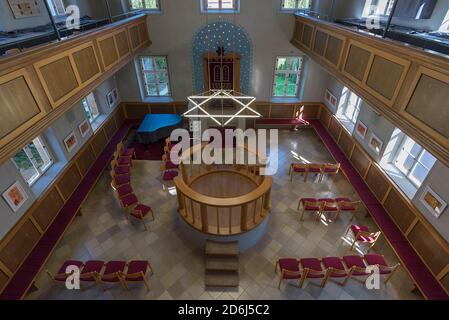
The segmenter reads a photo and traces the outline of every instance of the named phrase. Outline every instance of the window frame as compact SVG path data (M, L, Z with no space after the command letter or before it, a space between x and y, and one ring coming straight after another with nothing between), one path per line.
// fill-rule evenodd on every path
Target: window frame
M51 153L47 147L45 142L41 136L38 136L25 146L18 152L17 152L15 156L11 158L11 160L19 172L20 174L30 187L34 185L49 169L55 163ZM19 152L23 151L32 165L34 169L37 174L33 175L30 180L27 180L22 174L19 167L14 159L14 158ZM41 158L43 158L42 154L38 151L41 149L45 152L44 157L49 159L47 164L40 168L36 160L33 155L31 150L29 146L30 144L34 144L38 153Z
M65 7L65 6L62 0L45 0L49 6L51 13L53 17L59 17L66 16ZM63 9L64 7L64 12L62 13L58 12L58 8L59 8L55 3L55 1L59 1L61 5Z
M272 89L272 98L283 98L287 99L294 98L298 98L300 93L300 88L303 78L304 63L305 61L304 56L290 56L283 55L279 56L276 56L274 62L274 67ZM283 58L287 58L285 59L289 60L298 58L300 61L300 66L296 72L297 77L297 81L295 91L295 95L292 96L286 95L288 86L288 79L290 74L295 74L292 72L290 72L291 62L288 65L288 70L277 70L277 64L278 60ZM285 74L284 95L280 96L279 95L275 95L276 91L276 78L278 74Z
M366 10L370 7L373 0L366 0L364 8L362 12L362 18L367 18L371 17L376 16L380 18L385 19L389 17L388 9L390 8L391 11L395 1L398 1L396 0L385 0L387 1L387 5L386 5L383 13L378 14L377 12L373 14L365 14ZM370 1L370 5L368 7L368 1Z
M138 57L138 66L140 70L140 77L143 89L144 97L147 98L168 98L172 97L172 92L170 78L171 80L169 69L168 55L142 55ZM154 67L154 58L163 57L165 60L167 68L166 70L167 76L167 85L168 91L167 95L160 95L159 81L156 81L157 85L156 86L156 90L159 95L150 95L149 92L148 87L145 76L146 73L155 74L157 79L159 79L158 74L162 73L148 70L144 70L143 63L143 58L152 58L153 64ZM155 71L160 71L159 69Z
M155 0L156 2L156 8L146 8L145 1L146 0L139 0L142 4L142 8L133 8L132 5L132 0L128 0L129 8L132 11L140 10L144 10L150 12L160 12L161 10L161 5L160 0Z
M101 113L100 109L96 100L95 95L93 92L91 92L81 100L82 105L90 124L92 124L100 117ZM92 98L95 104L95 107L97 111L97 115L95 116L93 116L92 107L89 102L89 97L92 96ZM89 115L87 109L86 111L86 106L87 104L87 108L89 109ZM86 100L86 105L84 104L84 100L85 102Z
M222 8L222 0L215 0L219 2L219 8L217 9L208 9L208 1L210 0L200 0L200 8L202 13L219 13L223 14L230 13L239 13L240 11L240 0L232 0L234 5L232 9L226 8Z
M413 173L418 165L420 165L427 171L426 178L432 169L436 162L436 157L434 163L431 168L429 168L421 162L421 158L425 152L429 153L433 157L427 150L418 143L409 137L405 135L393 160L393 164L415 187L420 188L423 182L419 182L414 176ZM403 168L400 167L404 167L397 164L398 158L404 153L406 154L405 159L408 159L409 156L413 159L413 163L408 171L404 172ZM405 149L405 145L409 140L413 142L415 147L416 144L420 149L416 157Z
M344 98L344 102L340 101L339 106L340 107L342 107L339 113L340 117L341 117L353 124L355 126L357 122L357 120L361 110L361 105L363 101L359 96L346 87L344 87L342 91L342 95L345 89L347 90L349 94ZM354 107L354 111L350 117L348 114L348 108L349 108L352 95L354 95L358 98Z
M284 5L286 0L281 0L280 7L280 11L283 12L289 13L294 12L301 10L310 10L311 6L311 0L307 0L308 2L308 4L306 8L299 8L299 3L303 0L294 0L295 2L295 8L284 8Z

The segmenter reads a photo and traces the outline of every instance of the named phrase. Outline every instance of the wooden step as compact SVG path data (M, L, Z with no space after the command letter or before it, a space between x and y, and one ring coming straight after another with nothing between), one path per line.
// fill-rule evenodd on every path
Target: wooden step
M238 257L222 257L218 256L216 257L207 257L206 260L206 272L209 271L231 271L238 272L239 270L239 261Z
M206 287L238 287L239 285L239 274L236 272L218 272L208 271L207 273L206 271L206 276L205 283Z
M217 242L208 240L207 242L206 240L206 256L238 256L239 251L238 248L238 242Z

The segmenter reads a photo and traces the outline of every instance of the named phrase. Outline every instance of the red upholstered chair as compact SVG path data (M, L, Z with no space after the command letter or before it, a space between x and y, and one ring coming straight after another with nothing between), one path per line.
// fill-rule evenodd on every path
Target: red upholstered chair
M126 262L124 261L110 261L106 263L106 265L105 269L103 273L104 274L98 274L96 275L99 280L98 279L100 286L104 289L102 290L106 290L105 286L103 285L106 283L120 283L123 288L126 288L126 284L123 281L123 279L121 275L124 271L126 266Z
M150 290L149 285L146 279L147 272L150 271L150 276L153 275L153 270L151 266L149 261L132 261L127 264L127 269L126 273L121 273L121 276L126 289L128 289L127 282L143 282L145 286L148 291Z
M399 263L394 266L389 266L385 260L385 256L378 254L368 254L364 256L364 260L367 266L377 266L379 269L380 275L387 275L386 280L385 278L384 283L386 283L390 280L394 273L399 267L400 265Z
M118 165L117 161L116 160L112 160L111 163L112 170L114 171L116 175L130 175L130 165Z
M322 259L323 264L325 268L329 270L329 278L336 279L341 279L345 278L343 282L338 284L345 286L348 280L349 279L348 274L340 258L338 257L327 257Z
M169 170L174 169L178 169L179 165L174 163L170 160L168 160L168 158L166 154L165 153L162 157L162 160L164 163L165 168Z
M333 177L334 177L339 173L341 165L342 164L338 163L336 164L324 164L322 167L322 173L320 178L320 182L322 181L324 176L326 175L330 175Z
M373 233L370 232L368 227L364 226L355 225L351 225L348 229L345 235L345 238L349 232L350 231L352 231L353 235L353 241L351 247L352 251L354 247L357 242L368 244L368 252L375 244L379 238L381 234L381 231L380 231Z
M300 260L300 265L302 269L304 275L302 280L300 284L300 288L302 288L304 283L304 279L322 279L320 285L323 288L326 284L328 280L329 276L329 269L323 269L322 265L320 260L315 258L304 258Z
M162 180L165 181L172 181L177 175L178 177L178 170L174 169L169 169L167 168L165 162L161 167L161 172Z
M129 157L125 156L120 156L118 152L119 151L115 151L113 156L114 160L116 160L118 165L121 166L131 166L132 164L132 158L130 155Z
M102 274L103 267L105 266L105 262L103 261L95 260L91 260L86 262L80 274L80 281L83 282L94 282L98 284L99 284L99 277L98 275Z
M116 185L114 180L112 180L111 185L112 189L114 190L114 194L115 196L118 200L132 193L133 193L133 189L130 183L121 185L119 186Z
M152 217L153 222L154 220L154 214L151 207L145 205L140 203L137 197L134 193L132 193L120 199L121 208L127 209L127 218L132 217L137 219L141 221L144 226L145 230L148 230L144 220L146 216L150 214Z
M322 179L323 169L323 165L319 164L309 164L308 167L307 175L312 174L314 174L318 175L320 182Z
M131 178L129 174L119 175L116 174L115 171L111 169L110 173L112 180L113 184L118 187L123 185L130 184L131 180Z
M307 168L308 170L308 165L306 164L301 164L293 163L295 164L291 164L289 173L290 179L291 182L294 174L298 173L303 175L304 177L304 182L306 182L308 174Z
M326 198L322 198L317 200L322 203L321 210L321 214L323 215L327 213L329 213L333 214L335 220L336 219L338 218L338 208L337 203L335 200L335 199Z
M81 270L84 266L84 263L80 261L76 260L67 260L62 264L55 276L48 270L46 270L46 272L50 280L54 283L61 282L65 282L69 275L71 275L70 273L66 273L68 267L73 266L79 268L81 274Z
M278 285L278 289L280 289L282 281L285 280L297 280L299 281L299 285L304 281L303 277L303 273L300 271L299 262L297 259L291 258L280 258L276 263L275 268L275 272L276 274L279 269L280 275L280 279Z
M123 142L121 142L117 144L117 148L116 149L119 153L120 156L131 157L136 158L135 148L125 148Z
M366 266L363 260L360 256L356 255L351 255L353 256L344 256L342 260L345 266L346 271L348 275L348 279L354 276L361 277L367 276L370 274L366 272Z
M348 212L352 214L351 221L354 219L356 211L358 206L361 202L359 201L351 201L350 199L342 198L338 198L336 199L338 210L338 212L336 218L337 220L341 213L346 213Z
M317 215L317 221L321 216L322 203L317 200L319 199L311 198L303 198L299 200L298 206L297 210L298 209L299 211L302 204L302 209L301 214L300 221L304 221L304 216L306 212L309 212Z

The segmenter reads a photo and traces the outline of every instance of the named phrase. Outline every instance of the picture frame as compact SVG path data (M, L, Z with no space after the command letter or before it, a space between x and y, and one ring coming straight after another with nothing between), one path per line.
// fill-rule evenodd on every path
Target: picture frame
M27 194L24 190L20 182L18 181L17 181L7 189L2 195L5 200L11 209L15 212L17 212L23 205L28 199L28 195Z
M111 108L117 105L119 101L119 97L118 90L117 88L113 88L106 96L107 102L110 108Z
M67 152L69 152L69 153L77 146L78 142L74 131L72 131L64 140L64 144L66 148Z
M383 146L383 141L373 133L372 132L369 142L369 146L372 150L378 154L380 154L381 151Z
M439 218L444 211L447 207L447 203L434 191L429 187L431 186L426 186L423 192L420 197L420 201L424 206L428 210L431 212L434 217Z
M366 136L367 132L367 127L363 122L359 121L358 121L356 125L355 131L358 136L362 139L364 140Z
M332 107L337 108L338 104L338 100L336 96L331 93L328 89L326 89L325 96L325 101L329 103Z
M85 119L78 127L78 128L82 137L85 137L88 133L90 130L90 125L88 119Z

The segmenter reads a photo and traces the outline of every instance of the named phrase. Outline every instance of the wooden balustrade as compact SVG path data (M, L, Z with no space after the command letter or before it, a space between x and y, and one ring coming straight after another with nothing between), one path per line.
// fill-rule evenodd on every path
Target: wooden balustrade
M449 59L445 56L428 52L403 43L381 38L340 25L300 15L295 17L295 28L292 43L321 65L331 74L362 98L374 109L413 139L424 146L445 164L449 165L449 113L447 109L449 98Z

